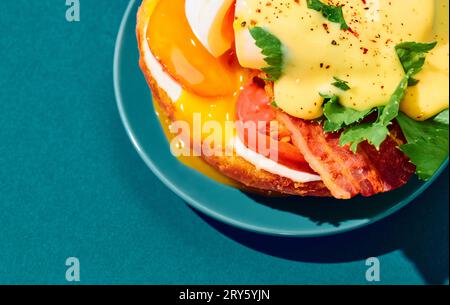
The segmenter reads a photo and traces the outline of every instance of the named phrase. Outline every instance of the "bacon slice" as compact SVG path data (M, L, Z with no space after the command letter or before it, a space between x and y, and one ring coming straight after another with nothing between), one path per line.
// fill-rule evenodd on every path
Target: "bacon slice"
M394 125L389 138L383 143L378 151L371 145L367 143L360 145L356 154L351 151L348 146L340 147L339 142L340 133L325 133L321 125L317 122L298 119L278 111L277 119L291 131L294 144L298 147L313 170L318 173L334 197L341 199L349 199L359 194L367 196L389 191L404 185L415 171L415 167L404 154L397 147L405 141L399 127Z

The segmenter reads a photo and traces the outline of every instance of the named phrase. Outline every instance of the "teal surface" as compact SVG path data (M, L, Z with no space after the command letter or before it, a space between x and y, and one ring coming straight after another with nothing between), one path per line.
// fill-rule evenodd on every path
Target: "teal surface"
M112 61L116 35L127 4L125 0L81 0L81 23L66 23L64 1L37 1L7 0L1 2L0 69L0 169L0 225L0 283L65 283L66 257L79 257L81 265L81 283L243 283L289 284L304 283L335 284L351 283L365 284L365 258L378 256L381 263L381 284L448 283L448 170L418 199L397 213L366 228L336 236L308 239L268 237L235 229L195 213L151 173L133 149L122 126L115 103L112 79Z

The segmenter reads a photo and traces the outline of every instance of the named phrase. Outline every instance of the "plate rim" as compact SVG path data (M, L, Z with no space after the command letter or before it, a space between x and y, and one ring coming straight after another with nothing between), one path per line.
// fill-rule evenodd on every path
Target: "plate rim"
M181 198L192 207L210 217L227 225L255 233L273 236L296 237L308 238L330 236L344 233L362 228L375 223L392 215L413 201L425 191L442 173L447 167L449 159L444 162L434 176L428 181L422 184L412 195L396 204L378 215L354 225L342 228L327 229L322 231L313 232L289 231L275 230L242 222L221 214L207 207L197 200L188 194L178 189L155 164L140 145L138 138L135 134L126 114L124 107L123 99L120 87L120 58L123 39L126 25L130 16L136 0L130 0L121 21L115 43L113 65L113 77L114 91L116 102L122 123L131 142L134 147L143 161L164 185Z

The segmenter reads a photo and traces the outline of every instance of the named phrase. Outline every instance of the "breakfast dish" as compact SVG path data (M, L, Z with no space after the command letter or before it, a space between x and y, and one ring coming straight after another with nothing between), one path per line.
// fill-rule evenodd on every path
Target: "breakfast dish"
M332 196L339 199L348 199L359 195L368 196L390 191L403 186L415 174L423 180L428 180L448 157L448 69L449 65L448 20L448 0L427 0L367 1L361 0L331 1L305 0L296 1L276 0L271 1L245 0L143 0L138 14L137 35L141 59L140 65L155 98L162 123L166 128L175 151L192 153L187 159L201 158L220 173L253 190L303 196ZM202 125L213 122L194 142L195 132L187 138L177 133L186 125L194 131L199 119ZM248 123L256 128L253 133L241 126ZM211 140L209 129L221 130ZM238 128L226 128L231 121Z

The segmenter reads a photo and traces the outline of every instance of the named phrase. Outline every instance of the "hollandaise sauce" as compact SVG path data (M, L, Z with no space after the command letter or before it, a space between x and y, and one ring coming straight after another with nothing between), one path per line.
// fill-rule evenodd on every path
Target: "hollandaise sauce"
M449 103L449 85L448 0L358 0L320 1L328 5L342 6L343 16L350 29L343 30L339 23L331 22L319 12L308 7L307 1L281 0L262 1L258 0L237 0L235 24L237 52L247 52L248 40L250 35L240 35L255 26L262 27L281 40L284 48L285 58L282 77L275 82L274 89L275 100L280 108L293 116L305 119L315 119L322 116L323 99L318 93L339 94L342 105L361 111L386 104L405 74L395 49L396 45L404 41L423 42L437 41L438 45L427 57L427 61L422 72L416 77L421 81L415 86L410 88L401 107L403 112L417 120L425 120L447 108ZM350 90L342 91L332 85L334 76L349 83ZM245 62L240 61L242 65L247 66Z

